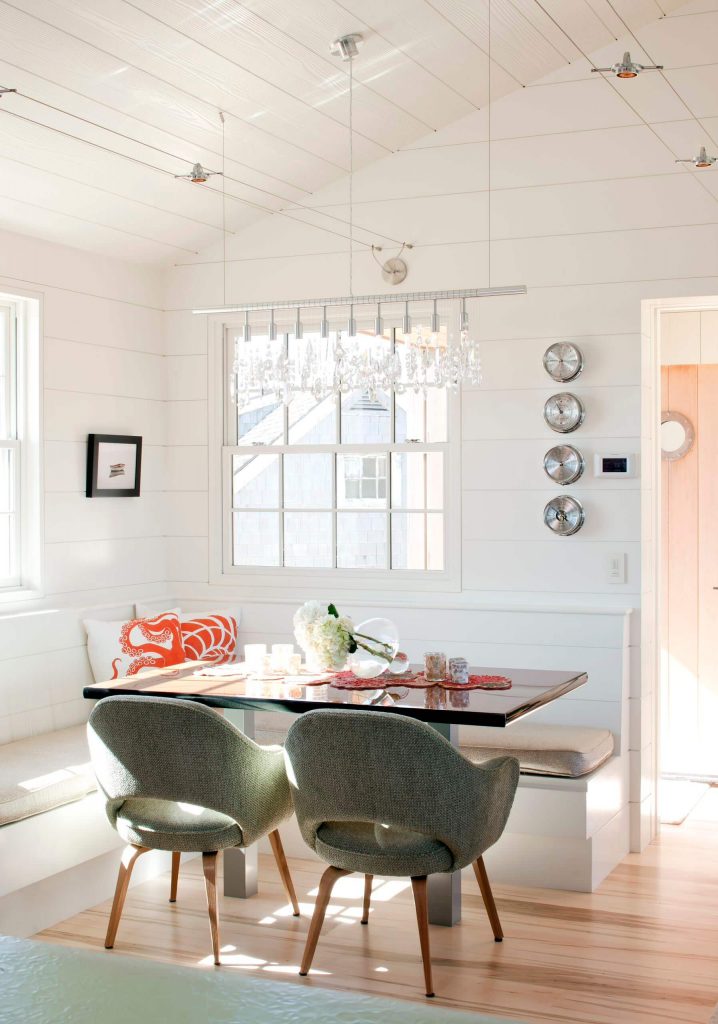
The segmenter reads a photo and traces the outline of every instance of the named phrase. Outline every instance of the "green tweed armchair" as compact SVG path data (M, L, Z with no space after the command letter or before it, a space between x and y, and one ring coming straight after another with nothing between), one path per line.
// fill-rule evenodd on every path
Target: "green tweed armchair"
M333 886L339 877L356 871L366 874L362 923L367 924L373 875L411 876L428 998L433 995L428 922L427 874L453 872L472 863L496 941L502 941L503 934L481 855L501 837L511 808L519 778L519 762L513 757L498 757L479 765L472 764L428 724L390 713L331 709L306 712L291 725L285 744L285 756L295 809L303 839L329 866L324 872L300 970L302 976L309 972Z
M277 828L293 811L281 748L260 747L212 709L188 701L127 695L101 699L91 713L88 724L89 747L99 787L106 800L106 812L110 822L127 844L122 859L104 947L113 947L133 867L139 856L151 849L173 852L170 901L175 902L181 852L202 853L214 960L218 965L220 948L216 885L217 852L230 847L247 847L268 834L285 888L296 917L300 912Z

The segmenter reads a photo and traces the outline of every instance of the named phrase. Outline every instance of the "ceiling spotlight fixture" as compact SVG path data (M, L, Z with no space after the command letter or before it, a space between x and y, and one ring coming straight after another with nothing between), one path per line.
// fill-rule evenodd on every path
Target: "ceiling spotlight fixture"
M716 156L708 156L705 146L702 146L696 157L690 158L678 159L674 162L681 163L691 163L697 168L702 169L709 168L715 164L718 159Z
M617 78L624 79L629 79L636 78L642 71L659 70L663 70L663 65L645 65L632 61L630 52L626 51L623 56L622 60L614 64L610 67L598 68L595 67L591 68L591 72L607 73L613 73Z
M17 92L17 88L0 88L0 97L1 97L6 94L12 93L16 93Z
M351 33L336 39L330 45L330 53L334 56L338 56L344 61L348 61L357 56L359 51L359 45L363 40L363 36L359 33Z
M204 170L202 164L198 162L193 165L192 169L189 173L173 176L177 179L187 179L194 183L205 183L209 177L222 174L222 172Z

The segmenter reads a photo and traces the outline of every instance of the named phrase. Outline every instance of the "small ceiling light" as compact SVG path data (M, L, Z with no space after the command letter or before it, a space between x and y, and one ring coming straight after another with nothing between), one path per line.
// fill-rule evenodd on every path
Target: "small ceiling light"
M209 177L222 174L222 172L205 170L201 164L198 162L193 165L192 169L189 173L173 176L177 179L187 179L194 183L205 183Z
M663 70L663 65L645 65L632 61L630 52L626 51L623 56L622 60L614 64L610 67L598 68L595 67L591 68L591 72L607 73L613 73L617 78L624 79L629 79L636 78L642 71L653 70Z
M690 158L677 159L675 162L680 163L692 163L696 168L703 169L709 168L715 164L718 159L716 156L708 156L705 146L702 146L696 157Z
M0 88L0 97L1 97L7 94L16 93L18 89L14 88Z
M348 61L357 56L359 51L359 45L363 40L363 36L359 33L352 33L335 39L330 45L330 53L334 56L339 56L344 61Z

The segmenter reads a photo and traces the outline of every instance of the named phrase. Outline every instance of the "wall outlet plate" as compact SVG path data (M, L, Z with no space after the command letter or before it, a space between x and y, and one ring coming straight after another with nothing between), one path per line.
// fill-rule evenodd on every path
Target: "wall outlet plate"
M609 553L606 557L606 576L607 582L614 584L625 584L626 580L626 556L624 552Z

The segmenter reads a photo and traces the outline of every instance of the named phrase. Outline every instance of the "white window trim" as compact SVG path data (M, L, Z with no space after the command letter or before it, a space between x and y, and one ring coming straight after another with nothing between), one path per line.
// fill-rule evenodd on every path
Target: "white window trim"
M253 586L311 588L318 584L369 591L375 587L399 591L458 592L461 588L461 393L448 395L448 441L428 446L444 452L444 570L428 570L314 568L281 566L245 567L231 565L231 498L229 492L230 474L225 471L224 461L237 449L224 443L230 404L226 399L229 383L224 340L227 328L240 328L242 320L232 321L221 315L208 317L209 553L209 580L211 584L237 587L244 583ZM388 445L342 445L342 451L401 450L416 452L419 445L408 443ZM323 446L291 446L292 452L319 451ZM263 446L262 454L271 454L272 447L283 450L283 446Z
M42 294L18 289L0 280L0 304L12 308L17 342L15 348L17 384L16 397L17 439L2 442L2 447L10 446L19 449L20 456L16 464L18 492L16 496L17 520L19 535L17 572L12 586L0 587L0 605L42 597L43 553L43 519L42 368Z

